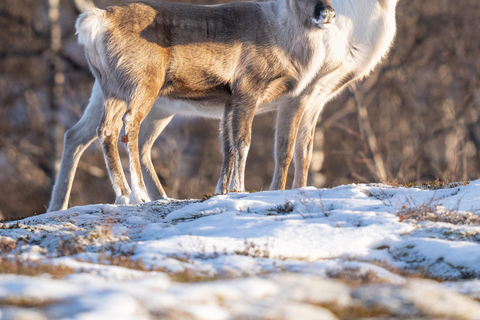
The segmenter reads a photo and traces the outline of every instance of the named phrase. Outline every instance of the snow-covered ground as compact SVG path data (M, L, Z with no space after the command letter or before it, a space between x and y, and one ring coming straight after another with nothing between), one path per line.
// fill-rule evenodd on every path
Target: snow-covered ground
M435 190L393 187L382 185L350 185L327 189L306 188L295 190L218 195L205 200L178 200L158 201L136 206L90 205L40 215L0 225L1 262L37 269L44 265L67 266L67 275L58 278L54 267L50 274L34 275L0 274L0 319L329 319L379 318L386 319L480 319L480 179L465 186Z

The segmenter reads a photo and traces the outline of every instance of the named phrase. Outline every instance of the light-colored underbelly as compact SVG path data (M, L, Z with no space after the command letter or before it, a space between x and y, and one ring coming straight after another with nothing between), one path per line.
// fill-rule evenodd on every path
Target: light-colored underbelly
M154 104L152 111L167 114L174 114L189 117L202 117L219 119L223 117L225 105L223 103L215 102L192 101L188 100L174 100L163 97L159 97ZM279 102L275 101L274 102L262 105L257 109L256 114L266 113L267 112L276 111L278 103Z

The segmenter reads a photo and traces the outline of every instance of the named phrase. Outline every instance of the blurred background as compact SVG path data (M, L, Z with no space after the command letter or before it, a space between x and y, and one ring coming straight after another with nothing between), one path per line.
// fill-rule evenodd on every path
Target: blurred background
M480 33L478 27L480 12L480 0L400 0L397 13L397 37L390 54L369 78L346 91L327 105L317 126L314 154L308 185L324 187L348 183L397 181L401 183L413 182L418 183L434 180L460 181L480 178L480 127L479 123L480 87L478 75L480 66ZM82 48L77 44L74 27L75 18L93 1L85 0L1 0L0 6L0 215L5 219L28 216L45 212L63 147L63 133L78 121L87 103L93 82ZM197 198L214 192L221 165L217 120L175 118L156 142L152 153L154 165L168 195L177 198ZM113 203L114 199L100 147L96 141L85 153L80 161L71 196L71 206L96 203ZM273 173L273 127L275 114L268 114L255 117L252 145L247 162L246 188L250 190L267 190ZM124 3L116 0L94 0L95 6L102 7ZM217 3L222 1L194 0L191 3ZM128 160L122 146L124 166Z

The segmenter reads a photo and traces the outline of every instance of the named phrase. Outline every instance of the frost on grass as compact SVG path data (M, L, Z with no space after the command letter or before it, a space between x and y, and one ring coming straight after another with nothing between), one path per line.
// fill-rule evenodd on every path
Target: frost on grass
M18 311L32 310L47 318L113 318L126 317L138 319L164 318L219 319L245 318L302 319L400 318L415 319L480 319L479 303L464 295L477 299L480 288L480 242L477 210L480 206L480 180L467 185L436 189L395 187L383 185L350 185L327 189L303 188L299 190L213 195L199 201L164 200L135 206L96 205L80 207L0 224L0 312L9 319ZM31 292L41 292L43 300L39 300ZM421 282L415 278L430 278Z

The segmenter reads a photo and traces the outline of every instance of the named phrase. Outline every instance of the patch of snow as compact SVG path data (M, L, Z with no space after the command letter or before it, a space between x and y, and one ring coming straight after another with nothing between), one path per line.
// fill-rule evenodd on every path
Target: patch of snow
M31 277L16 275L0 275L0 319L20 317L87 319L95 318L134 319L168 318L225 319L237 318L336 319L335 313L362 308L380 308L392 316L480 319L479 303L473 299L480 299L480 225L455 225L448 222L401 220L397 214L405 208L413 209L422 205L433 204L440 214L443 209L478 214L480 207L480 179L466 186L437 190L356 184L327 189L305 188L294 190L218 195L204 201L168 199L134 206L90 205L36 216L0 225L0 244L3 259L22 259L70 267L74 272L61 279L50 279L47 274ZM450 280L442 284L429 280L411 280L394 273L396 267ZM174 279L195 280L217 280L191 283L176 283ZM139 270L128 269L133 265Z

